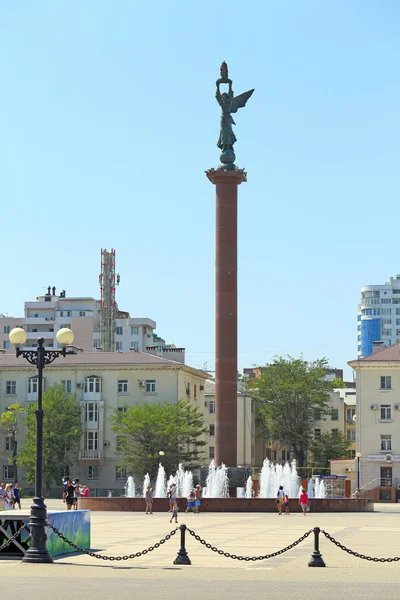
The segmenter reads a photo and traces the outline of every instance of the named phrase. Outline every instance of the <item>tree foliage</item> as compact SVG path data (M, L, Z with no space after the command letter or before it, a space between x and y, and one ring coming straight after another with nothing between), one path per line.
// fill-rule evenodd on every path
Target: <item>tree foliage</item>
M26 410L18 403L8 406L5 412L1 413L0 418L0 431L7 436L10 436L12 456L10 461L14 468L14 480L18 482L17 465L17 456L18 452L17 439L17 433L22 422L22 416Z
M186 400L181 400L176 403L144 404L137 404L132 407L126 407L125 413L114 409L114 413L110 418L113 431L117 434L121 457L120 465L126 468L129 473L139 477L143 476L148 472L154 482L160 461L168 473L173 473L177 468L179 463L183 463L186 469L193 469L199 467L202 459L202 450L206 443L203 438L207 431L202 414ZM158 455L160 451L164 452L163 456Z
M331 382L331 386L333 389L342 388L346 388L346 384L344 382L340 377L335 377Z
M44 413L43 436L43 477L45 486L48 490L52 483L59 484L63 475L67 472L71 460L71 456L77 448L82 433L81 412L75 396L67 393L60 384L53 386L43 394L42 402ZM27 468L26 479L28 483L33 483L35 479L36 433L36 419L37 401L28 405L25 421L27 432L24 445L18 454L18 465Z
M341 432L326 432L323 433L312 441L310 446L310 450L312 454L312 461L315 466L328 468L330 466L329 459L346 458L350 455L348 454L349 443L345 438Z
M251 391L258 405L259 422L263 428L266 439L270 441L276 441L291 448L299 466L304 466L313 436L313 429L317 424L329 411L329 393L332 389L331 383L325 379L328 369L328 364L325 358L310 362L304 360L281 356L275 358L275 362L263 368L260 377L253 381Z

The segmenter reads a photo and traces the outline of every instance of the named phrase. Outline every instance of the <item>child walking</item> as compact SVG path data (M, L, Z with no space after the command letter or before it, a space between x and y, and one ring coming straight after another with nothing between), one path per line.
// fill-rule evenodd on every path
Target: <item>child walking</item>
M172 510L172 515L170 521L171 524L173 520L175 517L175 523L178 523L177 519L178 509L179 511L176 501L173 505Z
M285 493L284 498L284 502L285 514L287 515L291 514L289 512L289 497L287 493Z

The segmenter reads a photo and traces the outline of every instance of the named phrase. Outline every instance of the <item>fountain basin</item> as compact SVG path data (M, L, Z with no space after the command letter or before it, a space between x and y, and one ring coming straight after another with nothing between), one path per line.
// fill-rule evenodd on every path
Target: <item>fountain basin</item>
M235 513L258 512L265 512L278 513L274 498L202 498L200 512L231 512ZM311 513L348 512L374 512L374 500L369 498L314 498L309 500ZM83 510L104 511L116 511L145 512L145 503L143 498L111 497L91 497L78 499L78 508ZM169 509L169 503L167 498L154 498L153 512L162 512L167 513ZM300 513L301 509L298 503L298 498L293 498L290 503L290 513ZM187 499L178 497L177 504L182 514L187 509Z

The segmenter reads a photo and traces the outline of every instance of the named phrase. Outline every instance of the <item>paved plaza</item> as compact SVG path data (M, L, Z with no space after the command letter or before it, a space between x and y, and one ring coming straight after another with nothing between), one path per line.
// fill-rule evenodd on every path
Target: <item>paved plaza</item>
M308 599L321 598L363 598L400 599L400 563L381 564L358 559L342 551L322 536L320 548L327 568L309 568L307 564L311 556L313 545L312 535L299 546L278 557L263 561L241 562L216 555L187 534L187 550L192 562L192 566L179 566L173 565L179 546L180 537L179 533L159 548L144 556L133 560L117 562L102 561L85 555L71 555L56 559L54 565L29 565L16 561L0 560L0 575L8 600L21 599L28 594L47 600L51 598L69 599L77 592L87 599L108 597L123 600L136 596L178 600L200 594L202 598L280 599L285 596L304 596ZM400 556L400 504L389 505L376 505L376 512L345 514L309 513L305 518L299 514L286 516L264 513L249 513L179 514L179 524L185 523L208 542L231 553L252 556L266 554L289 545L314 525L323 528L345 545L358 552L373 556L386 557ZM148 515L142 513L92 512L92 550L109 555L124 555L139 551L157 542L175 526L170 525L168 513ZM64 505L59 500L49 500L49 510L63 509ZM28 501L24 500L24 509L28 508Z

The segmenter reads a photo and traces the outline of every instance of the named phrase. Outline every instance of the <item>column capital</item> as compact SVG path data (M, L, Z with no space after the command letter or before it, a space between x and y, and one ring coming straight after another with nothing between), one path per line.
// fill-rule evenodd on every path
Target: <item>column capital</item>
M244 169L227 170L213 169L213 168L206 171L206 175L210 182L214 184L225 183L235 183L238 185L242 183L247 181L247 174Z

